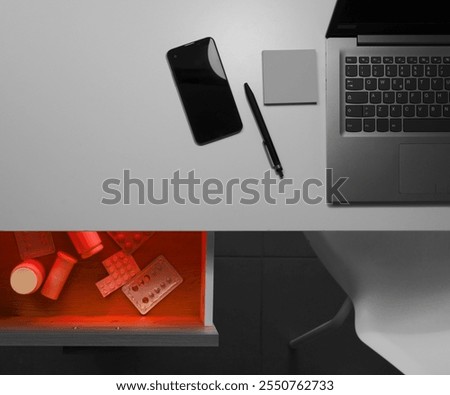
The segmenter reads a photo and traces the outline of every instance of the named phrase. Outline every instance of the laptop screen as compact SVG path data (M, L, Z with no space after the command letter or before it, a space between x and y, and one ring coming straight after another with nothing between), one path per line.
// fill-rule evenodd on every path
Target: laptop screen
M444 1L428 0L425 2L416 2L409 0L338 0L327 33L327 37L337 37L354 36L364 34L450 34L450 14L443 7Z

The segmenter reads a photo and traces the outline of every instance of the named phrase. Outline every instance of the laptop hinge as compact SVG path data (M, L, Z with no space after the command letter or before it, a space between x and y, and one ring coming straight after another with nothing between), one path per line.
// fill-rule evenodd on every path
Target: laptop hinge
M415 46L419 45L424 46L430 45L435 46L443 46L450 45L450 36L444 35L372 35L357 35L357 42L358 46L377 46L381 45L386 46L391 46L395 45L408 46L408 45Z

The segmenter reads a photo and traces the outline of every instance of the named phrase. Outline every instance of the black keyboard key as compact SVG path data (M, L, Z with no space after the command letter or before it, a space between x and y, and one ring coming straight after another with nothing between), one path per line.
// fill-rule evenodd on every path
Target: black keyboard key
M404 131L407 132L450 132L450 119L404 119Z
M418 81L418 89L421 90L429 90L430 88L430 80L427 78L419 78Z
M450 75L450 65L440 65L438 69L438 75L441 77L449 77Z
M417 88L417 80L414 78L406 78L405 81L405 89L408 90L416 90Z
M382 91L389 90L391 89L391 85L390 80L389 78L381 78L379 79L378 80L378 89Z
M436 102L440 104L445 104L449 102L449 93L445 91L441 91L443 92L437 92L436 95Z
M437 66L435 65L426 65L425 68L425 76L429 77L433 77L437 76Z
M389 128L389 120L385 118L383 119L377 119L376 123L377 131L380 132L388 132Z
M428 107L429 106L421 104L423 105L417 105L416 108L416 112L417 116L421 118L425 118L428 117Z
M346 65L345 68L345 75L348 77L356 77L358 73L358 69L356 65Z
M363 90L364 86L364 79L360 78L346 78L345 82L346 84L346 90Z
M398 66L393 64L389 65L386 65L385 70L385 75L388 77L396 77L398 74Z
M420 65L421 64L417 65L413 65L412 67L412 71L411 72L413 77L423 77L424 75L424 65Z
M384 65L380 65L376 64L372 66L372 75L375 77L383 77L384 75Z
M363 120L354 118L356 119L350 118L352 119L346 119L346 131L349 132L361 132L362 130L362 121Z
M403 116L406 117L414 117L415 115L415 106L413 105L404 105L403 108Z
M449 64L450 62L450 56L444 56L443 58L443 62L447 64Z
M371 90L376 90L377 88L377 79L375 78L366 78L365 81L365 89L370 91Z
M357 57L355 56L348 56L345 58L345 62L349 64L356 64L357 62Z
M371 69L370 65L369 65L364 64L359 66L359 76L362 77L369 77L371 74Z
M378 104L382 102L382 97L381 92L370 92L369 97L370 103L374 104Z
M406 62L406 58L401 56L397 56L396 58L395 56L395 63L400 64L404 64Z
M390 56L387 56L383 57L383 63L388 64L392 64L394 62L394 58Z
M442 90L444 85L443 84L443 79L441 78L432 78L431 81L431 89L434 90Z
M386 117L388 116L388 112L389 108L387 105L377 105L376 108L377 116L380 117Z
M359 58L359 62L362 64L369 64L370 61L368 56L360 56Z
M368 92L346 92L346 102L350 104L361 104L368 103Z
M402 106L400 105L390 105L390 117L401 117L402 115Z
M421 56L420 58L419 56L419 63L424 64L428 64L429 62L429 57L425 56Z
M367 118L363 120L363 128L364 132L374 132L375 130L375 119L371 118Z
M445 88L446 90L450 90L450 78L446 78L444 81Z
M404 88L403 84L404 82L403 78L393 78L392 81L392 89L395 90L403 90Z
M401 132L402 130L402 120L400 119L390 119L390 131L393 132Z
M374 117L375 115L375 106L373 105L364 105L363 108L363 117Z
M436 56L432 56L434 57L431 57L431 63L436 64L440 64L441 62L441 57Z
M408 93L404 91L400 91L396 92L396 102L402 104L404 104L408 102Z
M400 65L398 71L399 76L402 77L409 77L411 74L411 66L409 65Z
M411 56L407 57L407 63L412 64L416 64L418 62L418 58L414 56Z
M442 115L442 106L440 105L430 105L429 112L431 117L441 117Z
M372 56L371 59L371 63L376 64L380 64L382 59L381 56Z
M409 99L410 103L415 104L420 104L422 99L422 97L421 92L416 91L414 92L410 92L409 97Z
M444 105L443 108L443 116L446 117L450 117L450 105Z
M395 92L383 92L383 103L390 104L394 103L395 101Z
M423 92L423 103L430 104L436 103L435 102L435 92Z
M349 117L355 117L359 118L363 116L363 106L361 105L346 105L346 116Z

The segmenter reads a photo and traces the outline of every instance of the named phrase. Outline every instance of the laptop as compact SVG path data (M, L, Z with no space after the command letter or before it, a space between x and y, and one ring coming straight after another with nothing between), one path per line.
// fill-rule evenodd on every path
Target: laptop
M450 14L442 9L442 2L431 0L425 3L400 0L338 0L333 13L327 32L327 168L333 170L333 179L348 178L338 190L349 203L450 203ZM328 203L342 203L342 199L329 194Z

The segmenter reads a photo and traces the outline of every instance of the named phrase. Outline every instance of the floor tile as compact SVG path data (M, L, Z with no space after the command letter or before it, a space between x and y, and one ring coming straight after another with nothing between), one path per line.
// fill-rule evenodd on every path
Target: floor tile
M230 257L249 256L260 257L263 253L263 232L215 232L215 256L220 257Z
M264 249L263 253L265 257L315 257L316 255L305 237L303 232L286 232L283 231L279 232L264 232Z

